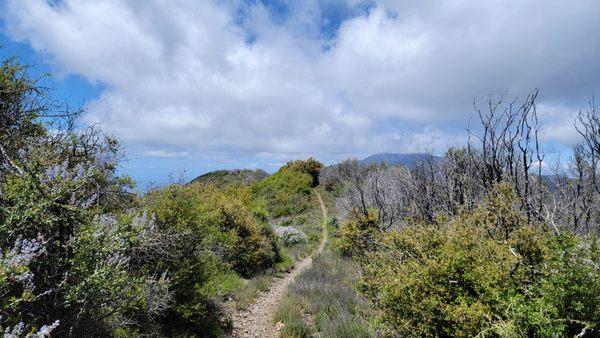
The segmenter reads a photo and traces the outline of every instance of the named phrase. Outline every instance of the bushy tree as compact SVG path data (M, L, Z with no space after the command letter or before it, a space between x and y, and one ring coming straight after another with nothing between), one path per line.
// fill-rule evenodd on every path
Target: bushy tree
M223 192L214 186L194 183L187 185L172 185L149 193L142 201L142 206L156 217L155 225L160 232L171 234L170 248L161 248L162 255L144 255L146 268L152 276L165 271L170 280L170 291L172 298L172 306L161 320L168 334L192 332L210 335L226 327L225 317L216 299L220 291L220 283L229 273L234 272L245 277L250 277L270 267L280 259L274 235L266 225L257 221L243 202L230 193Z
M195 183L187 186L173 185L153 192L144 198L142 203L148 211L155 215L157 223L163 227L167 227L174 231L194 234L205 247L216 246L215 251L220 251L224 253L223 258L232 265L236 271L246 277L250 276L271 266L276 259L277 251L275 247L273 234L265 224L258 222L243 201L228 193L224 192L213 186Z
M281 168L284 169L288 169L298 171L310 175L312 178L312 187L316 187L319 183L319 178L320 172L323 167L323 164L312 157L305 160L301 160L289 161L286 165Z

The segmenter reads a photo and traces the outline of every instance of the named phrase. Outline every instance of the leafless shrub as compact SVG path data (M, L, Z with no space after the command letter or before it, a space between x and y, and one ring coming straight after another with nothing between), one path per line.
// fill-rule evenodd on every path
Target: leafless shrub
M488 97L483 106L474 101L474 107L479 120L479 128L468 128L469 142L465 148L449 148L441 162L432 156L414 163L410 168L381 165L360 166L356 160L347 160L323 174L324 182L344 182L344 203L346 210L354 209L366 214L371 209L377 212L381 227L385 229L407 218L420 219L431 222L440 214L455 216L460 210L471 210L487 195L493 191L492 187L499 183L511 183L516 193L519 207L530 222L548 224L555 232L590 233L598 234L600 218L600 184L598 164L600 160L600 115L592 99L588 108L580 112L575 126L583 139L582 143L573 148L573 160L566 165L558 164L552 176L541 172L545 157L541 150L539 135L541 126L538 117L536 103L538 91L534 90L522 100L507 101L504 94Z

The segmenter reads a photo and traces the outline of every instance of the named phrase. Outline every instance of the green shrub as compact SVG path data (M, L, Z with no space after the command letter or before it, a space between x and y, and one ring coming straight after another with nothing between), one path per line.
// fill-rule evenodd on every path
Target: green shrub
M261 206L262 205L258 205L251 209L254 216L258 221L262 222L266 222L268 219L268 212L265 207Z
M281 336L279 337L298 338L310 337L313 330L311 328L303 319L304 315L303 306L303 299L295 296L291 296L287 295L279 305L274 316L274 322L280 322L284 324L279 334Z
M290 161L281 169L287 170L287 169L291 170L296 171L310 175L312 179L312 187L315 187L319 185L319 178L320 172L323 167L323 164L311 157L305 160L300 160Z
M230 295L243 288L244 284L244 280L237 274L233 272L228 272L222 276L218 282L219 287L220 285L219 290L222 295Z
M112 216L104 215L96 218L88 224L77 227L70 242L73 252L69 272L68 285L65 289L65 298L70 306L78 309L77 320L81 326L77 325L71 329L73 333L79 335L94 329L97 335L108 334L115 331L134 333L140 331L122 324L129 318L136 318L138 322L151 323L153 316L160 315L162 310L170 300L170 280L163 275L147 275L136 269L132 263L131 253L140 241L140 229L133 228L129 218L118 220ZM99 303L103 306L92 306Z
M161 190L155 191L144 198L143 203L150 213L154 214L158 223L176 232L187 233L197 239L199 245L224 251L224 261L231 265L241 275L248 277L273 265L279 259L274 235L268 227L256 221L252 214L242 202L231 195L227 194L212 186L208 186L198 183L185 186L173 185Z
M311 207L311 176L301 172L289 169L284 167L274 174L255 184L252 187L253 200L255 204L266 206L271 218L277 218L301 213Z
M128 264L130 247L125 232L121 232L119 224L102 225L94 219L95 215L131 206L134 199L128 191L131 180L116 176L119 143L92 128L73 132L49 128L65 123L72 123L71 115L51 110L57 106L47 95L47 90L28 78L24 68L6 60L0 68L0 118L3 122L0 140L4 152L0 172L0 306L0 327L32 332L50 324L55 335L78 335L84 332L95 335L106 335L110 332L127 326L127 318L147 320L151 314L143 306L150 301L141 290L146 285L157 281L156 276L139 276ZM55 117L44 121L38 119L42 115Z
M281 257L281 261L276 264L275 269L275 270L280 272L285 271L289 271L293 266L295 262L295 261L286 250L285 248L281 248L280 257Z
M293 220L289 218L285 218L287 219L283 219L280 223L280 226L283 227L287 227L292 225L293 224Z
M166 271L171 280L172 308L161 320L165 334L196 334L213 335L227 326L224 314L218 304L220 296L228 294L235 294L243 288L238 275L248 278L274 266L280 259L275 236L265 224L258 222L244 201L243 191L223 191L211 185L207 186L199 182L183 186L172 185L162 189L153 191L143 198L141 205L156 217L156 226L164 232L182 238L173 243L168 255L158 256L152 260L148 273L154 274L160 271Z
M310 327L299 319L297 319L288 321L288 324L284 326L279 334L281 338L306 338L311 337L311 331Z
M376 242L380 235L378 220L377 216L373 210L369 210L366 215L356 210L351 210L347 219L341 225L336 234L337 238L334 244L343 256L349 257L362 258L365 254L374 250L376 246Z
M362 263L364 272L360 288L381 312L381 320L395 333L410 336L454 336L459 337L486 336L573 336L584 328L595 329L600 321L600 273L597 244L567 235L553 235L542 224L528 224L514 206L515 196L507 186L499 186L496 196L487 201L473 213L460 215L456 220L439 224L414 224L384 235L378 250L372 251Z

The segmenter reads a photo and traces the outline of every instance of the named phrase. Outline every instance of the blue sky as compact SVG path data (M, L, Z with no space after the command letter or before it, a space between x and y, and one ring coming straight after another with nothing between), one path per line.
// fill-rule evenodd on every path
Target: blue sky
M0 35L0 47L1 45L0 54L3 57L18 57L25 63L33 66L30 69L32 77L43 77L46 75L52 75L45 78L45 82L52 88L53 94L59 100L64 101L75 107L80 106L98 97L102 89L100 84L93 85L81 77L76 74L71 74L58 76L57 69L50 64L49 60L49 56L42 52L37 52L31 48L29 44L12 40L3 31Z
M169 181L169 175L191 177L215 169L247 167L272 171L290 159L314 156L329 164L348 157L362 157L377 152L442 152L449 146L465 144L467 121L473 116L472 101L492 93L506 92L509 97L524 96L535 87L540 89L538 111L543 122L542 135L549 162L568 155L568 148L579 139L573 127L574 116L599 89L600 43L600 2L590 0L574 3L538 1L397 1L379 0L177 1L0 0L0 42L2 55L21 55L40 74L49 72L54 75L48 81L58 98L76 106L86 104L88 113L82 122L98 124L107 132L121 139L128 158L121 170L138 180L141 188L152 182L159 184Z

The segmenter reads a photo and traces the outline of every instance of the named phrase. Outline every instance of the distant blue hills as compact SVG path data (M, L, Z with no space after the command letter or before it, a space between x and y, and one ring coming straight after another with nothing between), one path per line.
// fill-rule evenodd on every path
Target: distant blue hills
M442 157L423 153L411 153L407 154L393 153L378 153L369 156L362 160L358 161L358 163L363 165L374 164L380 164L385 163L389 165L401 165L409 167L415 164L415 162L424 161L431 157L436 161L442 160Z

